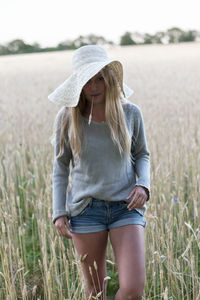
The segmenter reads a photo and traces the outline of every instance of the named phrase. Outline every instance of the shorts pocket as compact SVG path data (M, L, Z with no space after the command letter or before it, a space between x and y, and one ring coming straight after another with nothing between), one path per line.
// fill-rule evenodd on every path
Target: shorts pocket
M121 208L127 208L128 204L128 202L124 201L120 201L119 204Z
M90 203L79 213L78 217L79 216L87 215L87 212L91 205L91 203Z

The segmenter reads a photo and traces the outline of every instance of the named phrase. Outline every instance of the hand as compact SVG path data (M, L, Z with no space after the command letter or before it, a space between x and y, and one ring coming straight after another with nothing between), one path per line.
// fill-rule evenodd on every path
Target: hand
M66 216L60 216L62 217L57 218L55 222L55 224L57 231L59 234L60 235L65 237L69 239L72 239L72 237L70 233L69 234L69 230L71 233L71 228L68 222L68 220Z
M135 186L133 190L131 192L127 198L127 200L128 200L133 197L132 201L128 204L127 208L130 210L134 209L135 208L140 208L144 205L148 198L148 193L144 187L140 186Z

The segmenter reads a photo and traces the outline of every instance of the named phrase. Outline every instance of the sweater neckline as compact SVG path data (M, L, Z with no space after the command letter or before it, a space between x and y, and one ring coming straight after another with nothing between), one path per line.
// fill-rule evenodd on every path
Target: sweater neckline
M104 121L100 122L96 121L95 122L92 118L91 123L99 125L106 125L106 122ZM81 115L81 116L88 124L89 119L88 118Z

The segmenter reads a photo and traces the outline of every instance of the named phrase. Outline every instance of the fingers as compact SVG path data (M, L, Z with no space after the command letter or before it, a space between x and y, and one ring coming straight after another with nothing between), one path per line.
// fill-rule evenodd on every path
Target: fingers
M66 220L65 224L69 232L72 232L71 225L70 227L67 217ZM70 235L67 231L68 235L69 236L70 236L71 239L72 238L71 233ZM68 237L68 238L69 238L69 237Z
M55 224L57 231L60 236L64 236L66 238L71 239L72 237L70 233L69 233L71 230L71 228L66 217L61 217L56 220Z
M143 187L137 186L133 189L134 193L134 195L132 200L127 207L130 211L131 210L135 208L141 208L145 203L147 199L147 194L144 189Z
M137 186L134 187L134 188L126 199L128 200L133 197L134 194L136 190Z
M129 204L127 207L130 211L131 210L135 208L140 208L145 204L146 200L145 201L143 197L141 197L135 198L134 196L134 198Z

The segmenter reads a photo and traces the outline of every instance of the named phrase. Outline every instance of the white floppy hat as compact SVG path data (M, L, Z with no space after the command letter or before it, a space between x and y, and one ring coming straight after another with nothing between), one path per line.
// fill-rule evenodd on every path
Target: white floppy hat
M83 46L75 50L72 60L73 74L53 91L48 97L51 102L64 105L68 107L74 107L78 104L80 96L82 89L87 82L103 68L107 65L114 71L119 83L120 87L126 98L130 97L133 94L133 90L128 87L123 81L123 69L122 65L119 61L115 60L110 60L107 55L106 51L101 47L97 45L86 45L88 46Z

